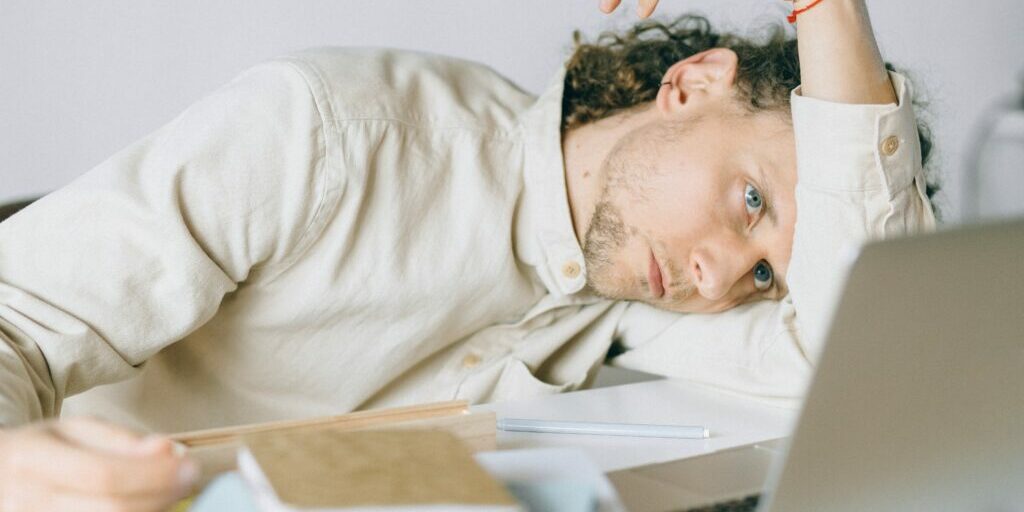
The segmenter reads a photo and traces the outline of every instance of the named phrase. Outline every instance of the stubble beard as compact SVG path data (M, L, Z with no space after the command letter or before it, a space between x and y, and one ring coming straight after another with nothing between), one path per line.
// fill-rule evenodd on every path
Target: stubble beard
M622 275L620 270L616 267L616 258L621 255L632 237L639 236L639 232L635 227L627 226L621 211L612 201L606 188L597 204L583 240L583 253L587 271L587 285L596 295L613 300L639 300L663 309L682 311L678 306L697 292L696 286L686 278L682 271L675 266L672 260L664 260L662 269L671 284L671 289L666 289L664 297L656 300L641 292L637 296L637 290L647 290L649 286L647 275L641 272L636 275Z
M656 301L644 296L635 296L635 290L630 288L631 276L617 276L614 258L624 249L630 236L635 230L626 226L619 210L609 200L602 200L597 205L584 239L583 253L587 269L587 285L596 295L613 300L639 300L664 309L679 310L671 306L680 304L696 293L696 287L669 261L664 261L663 271L669 276L672 286L661 300ZM649 283L645 274L636 278L642 291L648 289Z
M613 203L611 191L615 191L630 204L639 204L649 201L648 181L659 173L647 155L656 151L656 144L652 144L652 140L661 143L670 142L680 134L680 128L659 127L650 132L639 131L619 141L612 149L604 165L606 181L583 240L583 253L587 271L587 285L596 295L613 300L640 300L664 309L672 309L672 304L680 304L696 292L696 287L669 261L664 261L662 271L668 274L672 286L659 301L655 301L641 291L639 297L636 290L646 290L650 287L647 274L642 272L637 275L620 275L615 264L615 258L621 254L631 237L639 236L639 231L635 227L626 225L620 208Z
M592 291L602 297L615 300L628 299L633 291L629 289L630 277L617 275L615 257L622 254L630 235L636 234L636 229L627 227L620 209L612 202L611 191L629 195L636 201L642 201L644 193L640 189L643 171L653 171L643 157L643 142L638 130L619 140L611 150L603 165L603 174L606 180L583 240L583 251L587 272L587 284Z
M620 212L609 202L603 199L596 206L584 239L583 254L587 269L587 283L590 289L599 296L616 300L625 298L626 290L615 281L615 264L612 257L619 253L626 244L627 232Z

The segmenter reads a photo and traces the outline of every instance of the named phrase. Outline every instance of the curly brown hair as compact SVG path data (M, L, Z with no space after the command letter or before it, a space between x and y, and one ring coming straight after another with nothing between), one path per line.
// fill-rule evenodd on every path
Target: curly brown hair
M737 54L738 62L735 83L738 98L749 112L789 110L790 92L800 84L800 69L796 39L788 35L781 24L770 27L766 37L761 41L714 31L706 18L694 15L684 15L671 22L648 21L639 23L623 33L605 32L593 43L584 43L579 31L574 32L575 49L567 64L562 107L562 127L565 131L606 117L655 99L665 72L675 62L709 49L719 47L729 48ZM919 119L918 124L922 161L926 166L932 151L931 132ZM930 201L939 189L938 183L929 174L926 189ZM896 69L889 63L885 64L889 70Z

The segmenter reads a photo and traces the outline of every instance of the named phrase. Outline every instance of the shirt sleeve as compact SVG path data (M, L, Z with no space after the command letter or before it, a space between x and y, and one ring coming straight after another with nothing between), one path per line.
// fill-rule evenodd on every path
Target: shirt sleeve
M925 183L910 83L902 75L890 73L899 104L881 105L838 104L801 96L799 87L791 95L798 173L796 190L797 218L788 277L789 294L780 301L755 303L714 315L663 313L642 304L631 304L622 318L618 335L627 352L614 359L613 365L692 380L725 390L792 405L801 397L824 343L825 332L847 272L861 243L934 229L935 218L925 192Z
M135 375L149 357L198 328L213 316L226 295L257 275L267 280L287 268L310 242L327 208L330 184L324 166L325 142L323 117L300 63L283 60L258 65L192 106L166 126L109 159L70 184L0 224L0 425L15 425L59 414L62 399L98 385L123 380Z

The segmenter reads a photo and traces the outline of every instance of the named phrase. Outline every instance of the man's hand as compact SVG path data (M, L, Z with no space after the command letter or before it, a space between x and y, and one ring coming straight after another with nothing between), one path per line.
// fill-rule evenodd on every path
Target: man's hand
M638 0L637 14L642 18L647 18L654 12L659 0ZM620 4L622 0L601 0L600 9L605 13L612 13Z
M91 419L79 418L64 421L35 424L11 430L0 430L0 512L74 511L78 512L107 511L162 511L187 494L198 475L198 469L194 462L175 455L170 440L156 437L142 437L130 431Z

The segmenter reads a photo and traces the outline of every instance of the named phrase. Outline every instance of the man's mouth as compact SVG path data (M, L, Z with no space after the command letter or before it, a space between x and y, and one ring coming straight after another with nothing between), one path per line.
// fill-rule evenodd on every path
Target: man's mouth
M650 290L654 298L661 298L665 292L662 273L659 265L652 251L650 254L650 259L648 273L648 282Z

